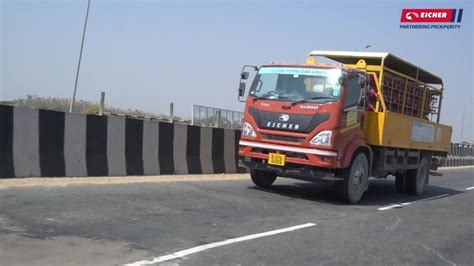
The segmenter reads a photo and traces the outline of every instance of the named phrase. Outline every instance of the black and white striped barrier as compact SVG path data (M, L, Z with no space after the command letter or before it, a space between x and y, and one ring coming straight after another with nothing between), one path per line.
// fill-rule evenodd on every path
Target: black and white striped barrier
M461 166L474 165L474 146L470 145L463 144L457 143L453 143L452 142L450 151L443 165L448 167L453 166Z
M245 171L237 166L238 143L240 136L240 131L216 128L209 128L173 123L150 121L121 117L74 114L47 110L23 108L0 105L0 178L17 177L108 176L131 175L190 174L225 173L233 173Z
M240 131L227 129L201 127L182 124L143 120L123 117L86 115L0 105L0 178L18 177L83 176L145 175L178 174L236 173L246 171L237 166ZM443 166L455 166L474 165L474 149L473 145L453 144Z

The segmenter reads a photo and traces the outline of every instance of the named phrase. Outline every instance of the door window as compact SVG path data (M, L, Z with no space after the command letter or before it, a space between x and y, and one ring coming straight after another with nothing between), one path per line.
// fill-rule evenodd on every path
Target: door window
M359 103L361 92L361 87L359 83L359 77L354 75L349 78L346 89L345 100L344 98L345 103L344 107L347 108L355 106L357 106Z

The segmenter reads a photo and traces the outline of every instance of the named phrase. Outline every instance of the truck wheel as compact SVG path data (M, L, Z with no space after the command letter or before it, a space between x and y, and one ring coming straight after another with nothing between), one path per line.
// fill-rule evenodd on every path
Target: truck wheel
M363 153L359 153L355 158L351 166L343 171L344 182L343 180L342 194L343 198L350 203L357 203L362 197L364 193L368 187L368 161L366 155Z
M426 157L423 157L420 161L419 165L417 170L407 170L406 175L406 189L408 194L415 195L420 195L424 192L424 188L426 184L428 178L429 172L429 165L428 161Z
M401 194L405 194L406 192L406 175L403 173L397 173L395 176L395 185L397 192Z
M273 184L276 179L276 173L264 171L256 170L250 170L250 172L251 178L255 185L265 188L269 188Z

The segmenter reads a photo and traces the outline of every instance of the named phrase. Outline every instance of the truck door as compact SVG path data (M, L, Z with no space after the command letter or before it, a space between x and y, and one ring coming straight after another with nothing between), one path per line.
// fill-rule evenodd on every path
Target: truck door
M364 115L366 108L366 96L367 78L365 74L359 73L351 73L349 76L346 84L343 109L341 117L340 134L346 135L347 134L353 134L363 136L362 131L363 125Z

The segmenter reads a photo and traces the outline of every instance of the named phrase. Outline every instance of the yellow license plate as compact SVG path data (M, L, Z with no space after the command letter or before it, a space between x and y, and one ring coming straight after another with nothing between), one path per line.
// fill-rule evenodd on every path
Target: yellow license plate
M269 152L268 160L268 164L276 165L280 166L284 166L285 164L285 156L284 154L270 153Z

